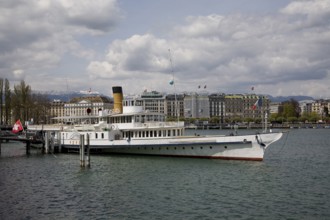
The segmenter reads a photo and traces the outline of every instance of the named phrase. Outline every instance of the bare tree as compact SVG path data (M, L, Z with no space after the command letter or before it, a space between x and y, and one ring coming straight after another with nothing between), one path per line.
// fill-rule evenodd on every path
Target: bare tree
M11 124L12 124L11 117L10 119L11 113L11 93L9 81L8 79L5 79L4 98L5 96L5 113L4 122L6 125Z
M3 78L0 78L0 125L4 124L3 123Z
M19 119L21 119L24 123L29 120L29 116L31 108L31 89L29 85L26 85L24 80L22 80L20 84L14 86L14 90L12 99L12 103L14 120Z

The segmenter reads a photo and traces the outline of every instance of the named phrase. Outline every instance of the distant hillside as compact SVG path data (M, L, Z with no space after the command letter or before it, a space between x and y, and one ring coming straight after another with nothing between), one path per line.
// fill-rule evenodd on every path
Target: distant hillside
M41 92L35 91L33 92L38 93L46 95L51 101L56 100L60 100L66 102L72 99L72 98L79 97L94 95L99 95L109 97L109 96L104 95L97 92L92 92L90 93L86 91L71 91L67 92L57 91L45 91ZM267 95L271 101L272 102L282 102L287 101L291 99L293 99L297 101L308 100L314 100L314 98L309 96L278 96L274 97L270 95Z
M50 101L56 100L60 100L66 102L70 101L73 98L86 96L99 95L108 97L108 96L101 94L100 94L97 92L93 92L89 93L85 91L71 91L67 92L55 91L42 91L44 92L33 91L36 93L42 94L47 96Z
M314 100L314 98L309 96L279 96L275 97L268 95L268 96L272 103L273 102L282 102L287 101L291 99L293 99L299 102L299 101L308 100Z

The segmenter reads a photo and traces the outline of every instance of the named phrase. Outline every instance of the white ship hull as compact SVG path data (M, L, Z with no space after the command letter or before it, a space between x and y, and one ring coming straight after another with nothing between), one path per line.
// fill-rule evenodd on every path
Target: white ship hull
M188 157L223 159L240 160L252 160L259 161L263 160L265 149L272 143L281 138L282 133L273 133L252 135L234 136L210 136L194 137L161 138L139 139L105 140L93 139L93 135L89 132L81 132L79 133L85 135L89 134L91 136L90 140L90 149L98 152L107 153L132 154L165 156ZM67 135L71 139L62 140L62 147L70 149L77 149L79 146L79 140L71 135Z

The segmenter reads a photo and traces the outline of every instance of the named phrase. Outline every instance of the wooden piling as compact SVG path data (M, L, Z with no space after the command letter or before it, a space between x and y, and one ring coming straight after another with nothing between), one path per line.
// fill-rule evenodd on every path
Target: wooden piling
M90 137L88 133L87 136L87 145L86 148L87 146L86 152L87 150L86 161L86 167L90 168Z
M85 149L84 139L84 135L80 135L80 152L79 150L80 154L80 165L81 167L85 167L85 154L84 149L85 151L84 147Z
M26 155L30 155L30 141L26 141Z
M57 137L58 151L60 153L62 153L62 149L61 138L61 132L57 132Z
M48 154L49 152L49 138L50 134L49 131L46 131L45 134L45 153Z
M55 153L55 136L54 138L55 134L56 133L51 133L50 136L50 151L51 153Z

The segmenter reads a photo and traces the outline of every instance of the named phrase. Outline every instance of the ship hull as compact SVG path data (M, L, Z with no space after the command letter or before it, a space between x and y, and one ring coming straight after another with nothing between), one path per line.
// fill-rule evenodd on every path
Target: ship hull
M143 139L117 140L96 140L90 139L90 148L92 152L116 154L148 155L182 157L205 158L235 160L245 160L262 161L264 156L264 152L269 145L281 138L282 133L271 133L267 134L248 135L238 136L214 136L192 137L165 138ZM62 147L70 150L79 148L79 142L72 140L63 141Z

